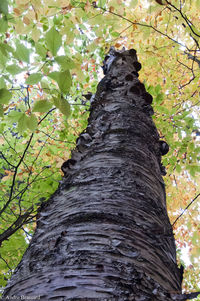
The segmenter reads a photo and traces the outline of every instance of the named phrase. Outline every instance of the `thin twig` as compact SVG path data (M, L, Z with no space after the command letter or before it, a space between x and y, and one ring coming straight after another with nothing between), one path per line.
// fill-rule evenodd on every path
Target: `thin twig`
M4 258L0 255L0 259L2 259L5 263L10 271L12 270L12 269Z
M191 108L196 106L200 103L200 99L199 101L189 107L190 110ZM180 113L185 111L187 109L185 108L179 111L174 115L176 115L180 114Z
M31 109L30 105L30 101L28 100L30 100L29 89L29 84L26 88L27 94L26 99L27 97L27 102L29 110Z
M178 8L177 7L167 0L166 0L167 4L172 7L177 11L179 12L181 16L185 21L193 34L199 38L200 36L200 35L195 32L192 26L193 26L193 24L191 20L189 20L187 16L183 14L182 10ZM195 42L198 48L200 48L199 45L198 41L191 35L192 38Z
M180 85L180 89L182 89L186 86L190 84L196 77L193 75L191 79L186 83L184 85Z
M94 7L102 10L107 13L114 15L132 24L133 25L137 25L153 29L153 30L162 35L166 37L175 43L178 44L183 47L187 48L186 45L183 44L170 37L168 34L162 32L156 28L151 25L146 24L144 23L134 22L127 18L121 15L111 11L105 9L105 8L98 6L96 6Z
M8 200L0 211L0 216L3 213L10 203L12 199L12 197L14 190L15 182L18 171L18 169L21 164L22 163L28 149L32 141L34 134L35 133L32 133L25 148L23 153L17 165L16 165L14 173L12 182L10 191L9 198ZM53 110L57 109L55 108L53 108L38 122L38 126Z
M179 219L191 205L200 195L200 192L186 207L183 211L175 220L172 225L172 228L175 224Z
M53 108L48 112L46 114L38 123L38 126L50 113L56 109L56 107Z
M42 130L37 130L47 136L49 138L53 140L54 141L62 142L67 144L71 144L75 145L77 143L71 142L69 142L67 141L54 138L50 135L46 133L46 132Z
M18 169L22 162L28 149L30 145L34 134L32 133L28 142L20 159L17 165L16 165L14 173L12 182L10 192L8 201L6 203L0 212L0 216L3 213L8 206L11 201L14 189L16 177L17 175Z
M0 153L1 155L8 165L14 168L16 167L16 166L10 163L6 158L0 150Z
M0 243L7 239L19 229L26 221L30 216L30 214L34 211L33 207L30 207L23 215L19 215L15 222L5 231L0 235Z
M192 71L192 69L177 59L177 61L180 65L184 65L183 66L191 71Z

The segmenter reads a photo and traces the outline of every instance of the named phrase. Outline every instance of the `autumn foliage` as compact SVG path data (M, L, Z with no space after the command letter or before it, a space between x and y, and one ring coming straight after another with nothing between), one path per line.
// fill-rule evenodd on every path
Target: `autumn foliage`
M135 48L143 67L140 73L140 78L149 93L153 96L154 120L159 131L160 137L170 145L170 152L162 158L167 171L165 179L167 190L167 198L168 210L172 225L187 206L192 203L174 225L179 260L185 267L185 278L183 286L186 291L198 290L200 269L198 264L200 255L199 242L199 210L198 197L192 202L199 193L199 173L200 133L199 129L200 43L199 13L200 1L182 1L177 0L167 1L133 0L129 1L115 0L84 1L64 0L0 0L0 67L1 71L0 82L0 177L1 181L0 200L0 241L1 245L0 260L0 286L4 287L13 270L17 265L27 246L35 227L35 220L38 206L47 199L56 189L62 176L61 165L69 157L70 151L74 148L77 136L86 126L90 102L82 94L94 93L98 81L102 76L101 64L106 53L112 44L116 49L127 48Z

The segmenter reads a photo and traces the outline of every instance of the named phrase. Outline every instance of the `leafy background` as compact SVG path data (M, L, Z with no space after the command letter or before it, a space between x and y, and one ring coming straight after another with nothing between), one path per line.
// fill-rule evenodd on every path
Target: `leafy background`
M0 271L0 288L4 287L21 258L34 232L38 206L50 197L57 188L62 177L61 164L70 157L70 151L75 147L77 135L86 127L90 104L83 95L89 92L95 93L97 83L103 75L101 65L106 52L113 44L117 49L126 48L135 48L142 66L139 79L143 82L154 99L153 105L155 113L153 117L162 139L166 140L170 146L170 151L162 160L167 169L166 183L168 211L174 229L179 263L185 266L183 288L185 292L197 291L200 285L199 276L200 272L199 261L200 254L199 243L199 178L200 138L199 123L200 49L199 45L200 39L199 18L200 0L186 1L182 0L128 0L124 1L118 0L80 1L68 0L0 0L0 121L0 178L1 182L0 199Z

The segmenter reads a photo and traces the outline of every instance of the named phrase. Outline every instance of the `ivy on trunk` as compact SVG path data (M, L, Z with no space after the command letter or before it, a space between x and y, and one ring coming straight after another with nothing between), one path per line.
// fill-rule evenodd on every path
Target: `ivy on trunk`
M4 293L4 297L9 296L40 296L40 300L160 300L184 300L181 294L181 283L182 275L177 265L175 243L171 225L167 214L164 182L162 176L165 172L161 162L161 157L169 148L164 142L159 140L159 135L151 117L153 110L151 106L152 96L146 92L144 85L138 79L138 72L141 67L134 49L118 51L111 47L109 54L105 57L103 69L105 76L98 84L96 95L91 96L91 110L86 130L77 138L77 145L69 160L64 163L62 167L65 175L59 188L46 203L42 205L38 214L37 228L32 240Z

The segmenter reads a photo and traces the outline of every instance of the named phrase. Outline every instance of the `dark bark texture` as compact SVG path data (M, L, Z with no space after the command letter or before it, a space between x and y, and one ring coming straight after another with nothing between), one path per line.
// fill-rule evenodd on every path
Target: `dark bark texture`
M86 130L77 138L77 145L70 159L63 164L62 169L66 173L59 188L47 203L41 207L37 223L37 228L31 243L5 291L4 296L33 296L40 295L40 300L150 300L178 300L176 296L181 294L181 274L177 265L175 243L166 208L165 186L162 176L164 172L161 162L161 155L166 153L168 147L163 141L159 141L159 135L151 117L153 111L151 106L152 98L146 91L144 86L138 79L138 72L141 67L134 49L123 51L116 51L112 48L104 61L104 68L105 77L99 82L96 94L91 97L91 111Z

